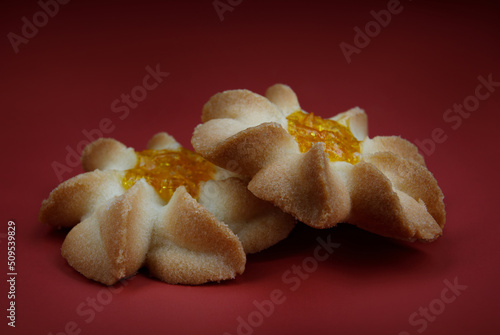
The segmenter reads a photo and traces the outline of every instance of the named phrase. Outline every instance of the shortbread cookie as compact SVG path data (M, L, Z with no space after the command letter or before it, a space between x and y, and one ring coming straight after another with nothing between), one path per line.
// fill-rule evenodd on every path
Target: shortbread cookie
M42 204L39 216L41 222L62 227L73 227L62 245L62 254L69 264L88 278L110 285L121 279L134 275L140 268L147 267L151 275L169 283L199 284L233 278L244 271L246 259L245 254L262 250L285 238L294 227L295 219L272 205L255 197L247 190L245 181L235 174L215 166L196 154L182 147L170 136L164 132L154 136L148 144L148 150L137 152L114 139L100 139L88 145L82 155L82 165L87 172L69 179L58 186Z
M441 235L445 222L445 211L442 193L433 176L427 169L423 158L413 144L396 136L368 138L367 117L363 110L355 108L326 120L302 110L295 94L288 86L278 84L267 89L266 98L247 90L232 90L216 94L203 106L202 123L195 129L192 140L195 150L207 159L217 165L250 177L249 190L258 197L274 204L303 222L315 228L327 228L342 222L347 222L374 233L388 237L411 241L432 241Z

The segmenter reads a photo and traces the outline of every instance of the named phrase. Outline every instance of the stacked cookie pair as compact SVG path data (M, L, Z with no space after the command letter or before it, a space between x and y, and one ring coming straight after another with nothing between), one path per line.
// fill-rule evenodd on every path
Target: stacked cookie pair
M62 254L71 266L88 278L111 285L146 266L151 276L172 284L199 284L230 279L244 272L247 254L262 251L287 237L298 220L314 228L330 228L341 222L348 222L368 231L388 237L410 241L432 241L441 235L445 220L443 194L415 146L399 137L368 137L366 114L357 107L326 120L302 110L295 94L288 86L279 84L268 88L265 97L246 90L236 90L217 93L203 107L202 122L194 131L192 143L196 153L183 148L167 133L156 134L149 142L146 150L138 152L113 139L100 139L88 145L82 153L82 165L86 172L60 184L42 204L39 217L41 222L60 227L72 227L63 243Z

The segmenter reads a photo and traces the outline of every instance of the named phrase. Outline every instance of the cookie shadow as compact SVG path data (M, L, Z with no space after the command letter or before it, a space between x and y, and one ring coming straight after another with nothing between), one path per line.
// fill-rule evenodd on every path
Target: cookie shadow
M323 256L330 247L331 254L327 259L321 262L321 267L325 267L348 277L375 276L380 273L396 272L403 273L419 271L418 267L432 261L431 256L424 250L426 246L418 242L413 243L386 238L363 230L348 224L340 224L336 227L325 229L315 229L299 223L289 237L274 246L259 253L248 256L248 264L254 267L266 267L267 262L274 262L289 263L288 267L301 264L306 258L315 257L315 252L321 247ZM280 276L278 269L276 273L268 275L272 276ZM325 244L330 246L325 249ZM260 270L258 275L263 275Z

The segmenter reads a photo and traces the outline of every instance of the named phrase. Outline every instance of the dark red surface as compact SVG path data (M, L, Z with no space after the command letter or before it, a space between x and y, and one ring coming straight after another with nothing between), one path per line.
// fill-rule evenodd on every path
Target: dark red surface
M373 14L389 8L385 0L354 5L349 1L230 1L233 11L226 11L221 22L212 0L195 2L167 1L104 2L74 1L59 6L59 11L15 52L8 33L22 34L23 16L30 20L42 9L35 0L0 4L1 60L2 187L0 245L1 334L225 334L496 334L500 329L500 294L498 198L498 141L500 86L477 90L484 100L474 100L480 77L500 83L500 35L499 6L489 2L402 1L388 23L377 32ZM65 233L39 224L37 217L40 203L60 181L53 168L54 161L69 168L62 176L64 180L82 171L69 165L66 153L85 141L84 129L94 135L103 121L108 135L141 150L154 132L167 131L189 148L193 128L199 123L202 105L215 93L225 89L247 88L260 93L278 81L294 88L304 109L326 117L359 105L369 116L370 135L400 135L413 142L437 136L434 149L427 140L426 161L446 196L447 220L444 236L432 244L408 244L381 238L346 225L322 231L298 227L287 240L266 251L249 257L245 273L233 281L196 287L167 285L140 274L111 290L85 279L66 264L59 252ZM16 328L8 327L7 227L9 219L16 223ZM169 75L127 114L115 100L142 85L148 67L158 67ZM373 30L369 43L358 37L359 49L348 64L340 43L355 45L355 26L364 31L366 25ZM340 244L324 261L313 261L319 239ZM447 110L465 102L472 111L459 114Z

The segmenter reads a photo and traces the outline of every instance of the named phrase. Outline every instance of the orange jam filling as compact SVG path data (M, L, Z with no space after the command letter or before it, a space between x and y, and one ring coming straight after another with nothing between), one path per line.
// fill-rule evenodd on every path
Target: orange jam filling
M145 150L140 152L136 152L138 159L135 167L126 171L122 183L124 189L128 189L143 177L157 191L161 198L168 202L176 189L180 186L185 186L188 193L194 198L198 197L200 182L212 179L215 173L215 166L197 154L187 149L182 148L178 151L166 150Z
M348 127L336 121L328 119L324 119L311 113L310 114L298 111L291 114L287 117L288 123L288 131L295 139L299 145L299 148L302 153L306 152L312 147L313 143L322 142L326 144L326 152L328 153L330 161L345 161L349 163L354 164L359 161L360 143L354 136Z

